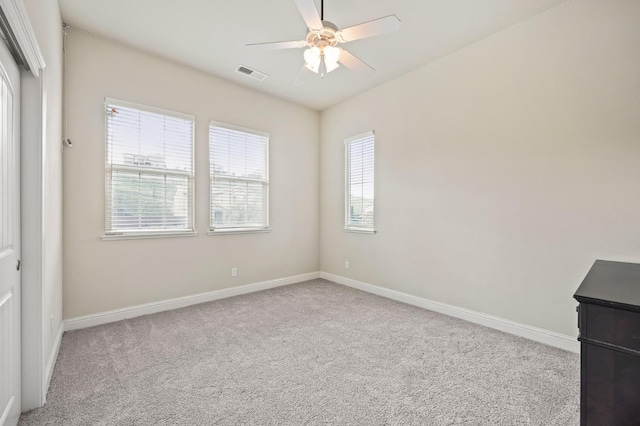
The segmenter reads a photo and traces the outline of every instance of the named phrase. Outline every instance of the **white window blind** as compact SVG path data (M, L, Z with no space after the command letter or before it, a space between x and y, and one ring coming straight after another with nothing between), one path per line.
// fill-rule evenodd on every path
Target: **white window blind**
M346 230L374 231L374 133L371 131L345 140L345 173L346 179L345 202L345 226Z
M267 229L269 225L268 221L269 183L268 152L269 134L219 123L211 123L210 128L210 231L256 230Z
M194 152L194 117L187 115L110 99L106 99L106 235L149 234L160 234L193 232Z

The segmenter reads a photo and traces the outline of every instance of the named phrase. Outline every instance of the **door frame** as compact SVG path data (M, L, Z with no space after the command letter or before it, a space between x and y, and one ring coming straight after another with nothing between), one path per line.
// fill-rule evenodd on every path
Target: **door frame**
M44 343L44 307L43 302L44 230L43 226L45 135L46 105L46 81L45 62L27 12L22 0L0 0L0 7L5 28L9 30L7 36L12 51L17 56L16 61L23 66L20 73L21 83L20 139L21 159L21 248L22 270L21 285L22 291L21 314L22 412L44 405L53 365L46 358Z

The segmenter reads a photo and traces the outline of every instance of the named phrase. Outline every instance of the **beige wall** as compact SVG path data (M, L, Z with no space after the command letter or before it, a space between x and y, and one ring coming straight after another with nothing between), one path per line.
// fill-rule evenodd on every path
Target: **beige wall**
M391 82L323 111L321 123L321 270L392 289L570 335L577 334L573 293L596 258L640 262L640 2L633 0L575 0L493 36ZM376 236L343 232L344 138L372 129L376 132ZM344 260L350 260L350 270L344 270Z
M43 165L33 164L32 167L43 166L43 219L44 233L42 247L43 266L42 273L43 336L45 362L54 349L55 339L62 324L62 182L62 106L63 72L63 32L58 1L24 0L25 5L46 65L43 80L46 88L45 125L43 130L45 141L43 160ZM53 328L51 319L53 316Z
M75 146L64 153L64 314L67 318L245 284L317 271L319 267L319 141L319 113L239 86L191 69L76 30L70 30L68 41L69 106L70 136ZM196 115L196 237L107 241L100 240L104 230L104 116L103 105L105 96ZM208 126L211 119L270 133L270 219L272 232L259 234L208 236ZM239 277L231 278L231 267L238 267Z
M573 293L595 258L640 261L640 225L640 75L640 2L629 0L574 0L377 88L318 113L74 29L69 35L69 100L70 134L75 146L64 153L64 318L320 270L570 335L576 335ZM103 98L107 96L196 115L196 236L191 238L101 241L104 228L104 131ZM210 119L271 132L271 233L207 237L208 197L207 130ZM344 233L344 138L372 129L376 132L376 236ZM237 279L229 275L232 266L240 268Z

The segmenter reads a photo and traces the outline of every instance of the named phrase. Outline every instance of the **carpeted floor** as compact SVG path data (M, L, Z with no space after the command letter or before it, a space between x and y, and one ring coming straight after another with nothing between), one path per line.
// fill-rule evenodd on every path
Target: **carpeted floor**
M484 327L324 281L316 280L82 330L65 333L45 407L21 416L20 425L299 425L306 424L357 425L577 425L579 421L579 356Z

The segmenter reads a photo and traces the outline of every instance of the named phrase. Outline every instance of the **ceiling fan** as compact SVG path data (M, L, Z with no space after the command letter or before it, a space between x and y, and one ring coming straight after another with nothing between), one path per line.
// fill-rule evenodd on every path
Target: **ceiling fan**
M304 40L246 44L246 48L254 49L269 50L307 47L303 55L305 63L296 81L298 85L306 73L310 71L322 77L336 69L342 64L353 71L373 73L374 69L351 53L341 47L335 47L339 44L400 30L400 20L394 15L389 15L340 30L331 22L324 20L324 0L321 0L321 9L319 14L313 0L294 0L309 30Z

